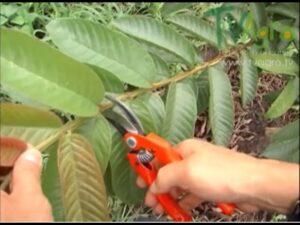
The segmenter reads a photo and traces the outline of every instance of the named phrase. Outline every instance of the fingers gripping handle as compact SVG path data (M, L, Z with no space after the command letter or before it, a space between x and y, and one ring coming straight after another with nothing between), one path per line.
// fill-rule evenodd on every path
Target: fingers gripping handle
M170 143L153 133L149 133L151 134L147 135L148 140L150 140L158 146L156 149L159 150L155 152L155 157L159 159L160 162L163 162L163 164L166 164L178 161L182 159L180 155L173 149ZM228 203L230 204L224 203L217 203L217 207L221 210L223 214L227 215L231 215L233 213L236 206L234 204Z
M135 149L142 149L140 148L148 149L152 149L154 153L155 158L161 163L165 165L174 162L182 160L182 158L179 153L175 151L170 143L164 139L157 135L153 133L148 134L146 137L138 134L128 133L129 134L125 135L125 139L126 141L128 137L134 137L135 140L137 140L136 144ZM217 206L221 210L223 214L227 215L231 215L233 213L235 206L234 204L218 203ZM138 173L143 177L142 174Z
M168 194L159 194L156 196L163 208L167 213L167 214L171 216L174 221L192 221L192 217L180 207L176 201Z
M156 195L158 201L169 216L175 221L192 221L192 217L178 205L178 203L168 194L160 194ZM154 168L150 165L149 164L150 167L148 168L141 164L137 164L136 161L136 156L132 154L129 153L128 156L129 161L131 165L134 169L137 174L140 175L147 184L149 186L153 183L156 177L156 172Z

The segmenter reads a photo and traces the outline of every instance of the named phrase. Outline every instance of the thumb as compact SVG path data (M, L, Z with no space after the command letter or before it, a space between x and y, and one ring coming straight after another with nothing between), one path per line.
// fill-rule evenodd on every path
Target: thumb
M17 160L14 167L12 175L12 185L13 189L12 192L15 193L19 193L26 194L39 192L41 191L40 178L42 167L42 160L41 153L37 150L32 148L25 151Z
M168 164L163 167L159 169L156 179L150 187L150 192L154 193L155 194L162 193L166 193L170 191L173 187L182 187L183 185L182 181L184 180L183 171L183 163L182 161L178 161L170 164Z

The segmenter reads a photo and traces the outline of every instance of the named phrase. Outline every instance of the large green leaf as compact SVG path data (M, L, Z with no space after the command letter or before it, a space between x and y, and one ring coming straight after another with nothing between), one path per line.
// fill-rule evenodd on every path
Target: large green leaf
M158 134L162 133L161 132L162 124L165 117L165 110L163 101L157 93L154 93L150 94L146 94L137 98L129 103L131 108L136 114L141 121L144 127L144 129L146 133L155 132Z
M288 75L297 76L299 72L299 65L289 57L279 54L265 53L261 53L263 54L252 54L252 57L254 61L256 66L260 67L262 69L273 73L280 74L284 74Z
M3 89L9 93L9 91L16 91L29 98L56 109L66 112L81 116L94 116L98 111L97 104L103 99L103 86L100 80L95 73L86 66L81 64L57 51L46 44L18 31L1 28L1 84Z
M197 87L197 110L198 114L202 113L205 109L206 110L209 104L209 86L208 73L209 72L205 71L198 75L195 80Z
M218 37L216 33L216 28L207 22L202 19L195 16L189 15L177 15L171 17L167 19L167 21L179 27L185 31L189 33L194 37L208 42L215 46L218 46ZM223 31L221 35L222 35L222 39L221 46L219 46L223 49L227 47L226 39L228 39L229 35L226 31Z
M119 32L114 31L100 24L80 19L71 19L58 19L50 22L46 27L53 41L62 51L78 60L101 68L103 73L107 72L109 75L113 74L121 80L132 85L140 87L149 87L154 79L155 77L155 69L154 64L150 56L138 43Z
M267 25L268 19L267 21L267 16L265 7L265 3L261 2L256 2L258 3L250 3L250 5L252 12L254 16L256 27L256 29L259 29Z
M158 82L164 79L166 79L170 77L171 76L171 72L169 70L167 63L162 59L158 56L154 54L151 54L151 55L156 67L156 73L157 73L156 77L155 82Z
M282 128L279 132L275 133L271 138L270 143L266 149L262 152L261 156L273 159L286 161L288 162L292 162L299 163L299 120L297 120Z
M112 132L109 124L106 120L102 115L90 119L86 121L78 128L76 132L80 134L87 139L92 146L102 171L105 173L107 167L109 162L111 152L112 144Z
M296 19L299 17L299 3L285 2L280 2L273 4L272 4L266 7L266 11L270 13L273 13L285 16Z
M181 62L185 63L191 67L196 64L197 54L194 47L189 41L179 34L174 30L168 26L154 19L143 16L125 16L117 19L112 22L112 26L129 35L135 38L148 47L153 52L158 55L167 55L171 57L174 62Z
M22 140L34 146L42 142L55 133L62 123L58 117L53 113L45 110L23 105L10 103L2 103L0 107L1 112L0 115L1 123L1 127L0 132L1 136L14 137Z
M14 126L37 127L60 127L62 124L62 122L58 116L51 112L46 110L24 105L11 103L1 103L0 106L0 119L1 125Z
M133 169L130 165L127 159L127 154L129 150L127 146L119 133L114 129L113 138L113 145L111 157L109 165L110 165L110 169L111 175L112 180L111 180L113 191L117 196L120 200L127 204L134 204L142 202L145 194L145 190L138 188L136 184L136 180L137 176Z
M34 127L27 127L9 126L1 125L1 129L0 132L1 136L15 137L24 141L31 144L31 145L36 146L46 140L57 132L58 128L50 128L44 127L46 128Z
M130 107L132 110L137 116L142 124L145 133L156 132L157 132L156 129L153 118L150 113L145 102L138 98L130 102Z
M101 80L104 86L105 92L119 93L123 93L125 88L124 83L121 82L121 80L112 74L111 74L106 71L104 71L98 67L91 65L89 65L97 74Z
M161 13L165 16L167 16L167 15L175 13L188 8L192 5L194 4L192 3L182 3L184 2L177 3L171 2L173 3L169 2L170 3L166 2L165 2L162 7L161 9Z
M67 133L59 141L57 157L59 177L62 189L62 196L65 213L65 217L66 221L109 221L109 212L107 208L107 199L105 186L102 172L94 154L92 147L84 137L78 134Z
M291 79L280 94L272 104L265 115L268 119L276 118L280 116L286 112L293 104L297 98L299 94L299 77L293 77L295 78Z
M245 50L241 54L240 72L241 76L240 79L240 87L242 99L242 104L244 107L251 101L252 101L255 96L258 82L258 77L257 68L253 63L253 61Z
M196 96L191 83L174 83L169 86L166 102L166 116L163 124L162 135L165 138L173 144L176 144L188 138L192 138L194 134L194 128L197 117L197 101Z
M112 184L112 180L111 169L110 163L109 163L104 175L104 179L106 188L106 191L109 196L114 196L115 194L113 190Z
M55 221L65 221L64 213L64 209L62 201L61 185L60 184L57 163L57 144L54 144L48 148L45 152L46 156L47 156L45 165L44 165L42 174L41 179L42 188L43 192L51 204L53 217L54 217Z
M150 93L152 94L147 94L141 97L147 106L147 107L149 111L149 115L151 115L153 119L156 132L159 134L162 134L162 130L163 122L166 116L165 107L164 103L161 97L158 93Z
M292 29L293 29L294 36L295 34L294 38L294 42L298 50L299 50L299 24L298 27L296 23Z
M214 143L220 145L227 146L229 142L231 136L234 123L234 109L230 83L228 78L224 71L223 67L221 65L217 65L209 68L209 88L210 92L209 107L209 119L210 125L212 129L213 139Z

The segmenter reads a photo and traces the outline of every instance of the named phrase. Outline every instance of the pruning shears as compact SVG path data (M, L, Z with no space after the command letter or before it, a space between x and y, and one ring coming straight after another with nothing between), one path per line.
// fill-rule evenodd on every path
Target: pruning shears
M111 95L106 95L106 98L111 101L114 105L111 109L104 112L104 115L111 124L119 131L130 150L127 154L127 158L131 166L138 175L142 177L142 178L149 187L155 181L157 174L157 170L151 161L155 159L162 165L165 165L174 162L182 160L182 158L176 151L172 149L172 145L167 141L154 133L145 134L141 124L139 120L133 112L123 103ZM156 195L158 201L162 206L166 213L175 221L192 221L192 218L189 213L182 209L171 195L166 193ZM218 206L225 215L231 215L236 205L233 204L219 203Z

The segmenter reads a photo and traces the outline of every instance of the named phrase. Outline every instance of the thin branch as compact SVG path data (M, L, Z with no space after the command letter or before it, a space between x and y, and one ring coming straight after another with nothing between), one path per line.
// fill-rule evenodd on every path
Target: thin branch
M203 71L212 66L217 64L226 58L234 55L245 49L253 44L252 40L244 44L241 44L235 47L229 51L224 53L219 54L218 56L213 59L201 64L190 70L179 73L172 77L153 84L151 88L142 89L138 89L130 92L125 92L125 93L118 96L118 99L121 100L126 101L126 100L134 98L139 95L148 92L153 91L159 88L161 88L170 84L176 82L183 80L196 74L201 71ZM100 111L104 111L111 107L112 107L113 104L109 102L105 102L105 103L100 104Z

